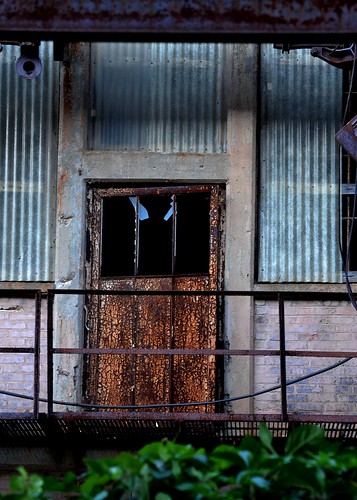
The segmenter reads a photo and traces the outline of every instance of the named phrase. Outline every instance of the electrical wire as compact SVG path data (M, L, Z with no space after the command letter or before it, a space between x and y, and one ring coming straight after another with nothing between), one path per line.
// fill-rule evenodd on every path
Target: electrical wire
M153 404L139 405L103 405L79 403L53 400L53 404L65 406L70 406L91 409L104 409L131 410L145 409L166 408L180 407L199 406L205 406L232 402L249 398L254 397L281 389L281 384L272 387L244 395L231 397L209 401L174 403ZM352 358L344 358L336 363L327 367L321 369L292 380L286 382L286 387L316 376L327 372L342 365ZM0 394L30 400L34 400L34 397L6 391L0 390ZM44 398L39 398L39 402L48 403L48 399Z

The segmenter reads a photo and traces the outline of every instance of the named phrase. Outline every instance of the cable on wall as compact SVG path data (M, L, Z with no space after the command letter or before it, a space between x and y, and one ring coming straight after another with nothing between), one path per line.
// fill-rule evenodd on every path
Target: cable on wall
M208 401L193 402L173 403L160 404L134 405L102 405L79 403L53 400L53 404L66 406L70 406L91 409L107 409L130 410L147 409L173 407L205 406L209 405L227 403L254 397L281 389L281 384L272 387L244 395ZM286 382L286 387L316 376L338 367L353 358L344 358L336 363L327 367L295 379ZM33 396L29 396L7 391L0 390L0 394L30 400L34 400ZM48 403L48 399L44 398L39 398L40 402Z

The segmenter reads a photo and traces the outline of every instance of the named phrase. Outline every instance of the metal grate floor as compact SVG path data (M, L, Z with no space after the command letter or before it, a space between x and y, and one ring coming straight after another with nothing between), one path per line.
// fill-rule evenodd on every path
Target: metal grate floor
M205 446L226 443L237 444L245 435L259 436L259 427L263 421L276 439L285 439L294 427L305 423L315 423L323 428L328 439L352 442L357 442L357 417L323 417L301 416L284 421L277 415L264 415L192 414L160 414L96 413L89 413L55 413L50 417L42 413L36 421L30 415L18 414L0 414L0 442L4 445L30 444L41 445L53 442L70 444L76 442L85 446L128 445L135 447L144 443L165 438L200 443Z

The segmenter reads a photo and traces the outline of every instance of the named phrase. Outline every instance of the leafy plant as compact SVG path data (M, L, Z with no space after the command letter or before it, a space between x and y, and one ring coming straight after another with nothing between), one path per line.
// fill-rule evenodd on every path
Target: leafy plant
M150 443L136 453L122 452L118 456L86 461L86 472L78 477L70 471L60 480L28 473L22 466L11 480L9 493L0 496L4 499L19 499L26 500L51 498L54 492L61 493L65 498L72 497L84 500L127 499L139 500L212 499L228 500L235 499L302 499L317 500L342 498L347 499L357 499L357 449L328 441L324 436L324 431L316 425L303 425L293 430L287 438L283 452L278 452L274 446L272 434L265 425L260 425L259 438L246 436L238 446L222 444L210 451L187 444L181 444L166 440Z

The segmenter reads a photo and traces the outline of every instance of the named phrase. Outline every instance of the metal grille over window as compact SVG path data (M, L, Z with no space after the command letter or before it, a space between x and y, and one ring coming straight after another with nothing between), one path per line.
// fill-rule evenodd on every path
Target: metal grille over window
M265 44L262 48L261 67L261 144L260 167L259 249L258 280L262 282L340 282L342 278L342 265L339 248L339 159L335 136L342 119L342 70L310 56L310 50L295 50L290 53L283 53Z
M0 86L1 92L0 115L0 260L0 281L50 281L53 267L54 213L55 182L57 154L57 129L59 70L58 63L53 62L52 43L40 43L40 55L43 66L43 73L35 80L24 80L16 74L16 61L19 56L19 48L7 44L0 56Z
M89 149L100 150L161 152L226 153L226 135L227 101L230 74L229 55L232 49L231 44L174 43L92 43L91 48L91 119L89 139Z

